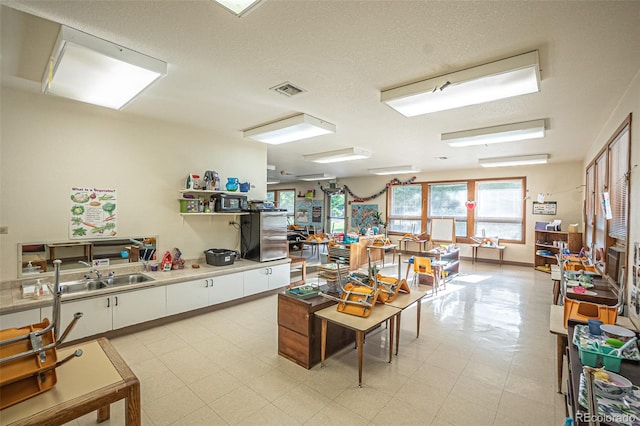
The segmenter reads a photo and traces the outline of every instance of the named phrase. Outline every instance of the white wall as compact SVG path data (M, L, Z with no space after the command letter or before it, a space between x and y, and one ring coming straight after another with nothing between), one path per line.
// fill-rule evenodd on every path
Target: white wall
M632 278L633 252L634 243L640 242L640 166L640 120L640 69L606 123L591 145L585 157L584 168L606 144L608 140L629 113L633 113L631 127L631 165L632 169L630 177L630 197L629 234L627 244L627 262L628 267L627 276L628 290L631 291ZM629 309L630 315L635 324L640 324L640 317L636 314L634 309ZM626 299L630 301L630 293Z
M118 197L118 236L159 235L159 256L177 246L186 258L199 258L204 250L215 247L239 249L239 232L227 223L235 217L183 217L179 215L178 190L182 188L188 172L203 174L205 170L217 170L224 183L226 177L233 176L252 183L249 198L264 198L266 191L266 145L238 139L226 140L209 132L147 119L64 99L2 88L0 166L0 224L9 227L9 233L0 238L0 280L15 279L17 275L17 244L21 242L69 240L69 197L71 186L116 188Z
M578 223L582 230L583 181L584 169L581 162L554 164L552 158L550 164L522 167L484 168L425 173L416 174L416 182L444 181L487 178L518 177L526 176L529 198L526 203L526 244L509 244L503 257L508 261L532 264L534 252L534 226L536 221L549 221L561 218L565 230L570 223ZM387 176L373 176L337 180L337 186L347 185L352 192L359 197L368 197L380 192L394 178ZM544 193L546 201L556 201L558 205L558 214L554 216L540 215L532 215L532 201L536 200L537 193ZM295 183L269 186L269 189L293 189L304 192L308 189L316 189L316 199L322 199L322 192L316 182L297 182ZM379 211L386 214L386 194L366 202L366 204L378 204ZM471 256L471 249L465 245L461 245L461 256ZM401 175L397 178L403 182L409 180L413 175ZM483 251L478 255L488 257L493 254ZM327 187L328 183L324 181L321 186Z

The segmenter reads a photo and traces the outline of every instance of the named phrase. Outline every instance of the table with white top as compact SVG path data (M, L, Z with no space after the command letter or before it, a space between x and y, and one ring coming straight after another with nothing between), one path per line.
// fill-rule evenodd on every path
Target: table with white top
M321 366L324 367L325 363L325 357L327 333L327 324L330 322L345 328L355 331L358 354L358 372L359 386L362 386L363 349L365 333L377 327L388 320L390 321L389 332L389 362L392 362L395 318L401 311L401 309L385 304L378 304L373 307L369 317L361 317L337 311L336 306L331 306L315 312L315 316L321 318Z

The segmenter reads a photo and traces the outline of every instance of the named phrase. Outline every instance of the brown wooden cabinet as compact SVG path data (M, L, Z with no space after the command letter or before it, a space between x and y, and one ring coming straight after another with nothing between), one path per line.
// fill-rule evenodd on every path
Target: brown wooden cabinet
M551 231L541 230L535 230L534 261L534 268L541 271L551 273L549 265L553 264L557 264L556 255L559 253L558 242L565 242L571 253L579 253L582 247L582 233L574 232Z
M367 247L373 243L375 239L384 239L384 235L377 235L368 237L360 236L358 242L347 244L329 244L328 249L328 262L331 263L337 262L349 265L349 270L353 271L357 270L364 265L368 264ZM371 262L381 261L384 254L384 250L373 250L370 252Z
M280 292L278 296L278 354L308 369L320 362L321 338L321 320L315 317L314 312L335 304L335 302L319 296L304 300ZM328 324L326 353L327 357L348 345L354 344L355 338L354 332L332 324Z

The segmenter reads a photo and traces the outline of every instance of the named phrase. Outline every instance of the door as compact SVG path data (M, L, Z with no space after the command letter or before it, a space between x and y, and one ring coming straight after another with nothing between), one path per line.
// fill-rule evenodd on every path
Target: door
M162 317L166 315L166 294L164 286L147 288L142 290L122 293L112 297L114 299L113 308L113 330L131 325L141 323Z
M277 265L269 268L270 270L268 276L269 281L268 285L269 289L281 288L289 285L290 281L290 268L289 264L284 264L282 265Z
M61 303L61 320L60 327L63 331L72 320L75 313L80 311L83 315L78 321L75 326L66 339L67 342L89 336L106 332L112 330L112 307L114 300L113 296L103 296L66 302Z
M283 211L265 212L260 213L260 227L261 231L260 242L260 261L268 261L282 259L286 257L288 252L287 231L287 212Z
M166 297L167 315L172 315L200 308L207 306L208 301L209 287L212 279L198 279L166 286Z
M244 295L244 273L235 273L233 274L223 275L209 279L210 283L209 292L209 298L208 303L212 305L240 298Z
M244 296L252 295L266 291L269 289L269 279L268 274L270 269L266 267L261 269L249 270L244 272L244 280L243 284L244 290Z

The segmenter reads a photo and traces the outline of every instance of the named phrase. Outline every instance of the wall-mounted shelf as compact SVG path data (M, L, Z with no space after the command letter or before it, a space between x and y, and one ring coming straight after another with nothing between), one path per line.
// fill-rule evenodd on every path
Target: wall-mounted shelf
M201 195L208 194L240 194L245 195L249 193L247 192L235 191L213 190L209 190L189 189L183 189L178 191L183 194L203 194Z
M249 214L246 212L214 212L210 213L179 213L181 217L182 216L227 216L244 215Z

